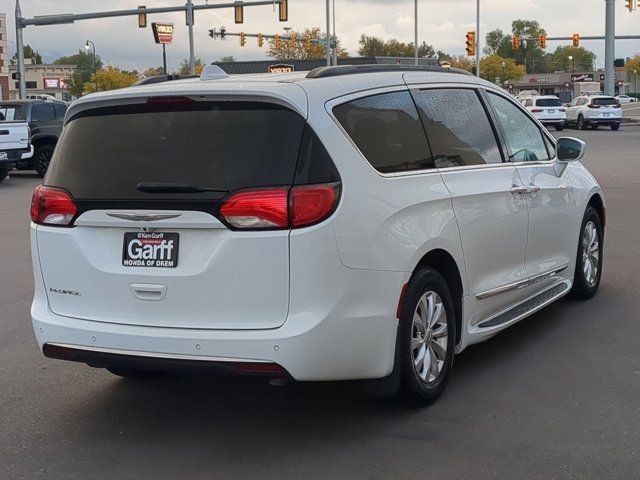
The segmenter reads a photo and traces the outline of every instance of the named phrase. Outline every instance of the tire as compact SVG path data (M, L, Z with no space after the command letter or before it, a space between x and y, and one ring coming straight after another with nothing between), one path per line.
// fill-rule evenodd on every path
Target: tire
M601 220L597 212L592 206L588 206L585 212L582 223L578 243L574 282L571 293L574 298L581 299L588 299L593 297L597 293L601 279L603 259L603 230ZM590 248L592 253L588 254Z
M456 321L454 303L449 289L443 277L432 268L425 268L415 272L409 283L403 303L400 322L400 386L398 394L399 398L413 406L423 406L434 402L445 389L453 362L456 333Z
M577 126L578 130L584 130L586 129L586 125L584 121L584 117L581 115L579 115L577 122Z
M11 169L8 165L0 165L0 182L4 181L8 174Z
M55 146L51 144L44 144L39 146L35 149L34 156L34 162L35 168L37 172L40 177L44 177L48 168Z
M113 374L120 377L130 379L148 379L157 378L163 376L165 372L155 371L149 371L133 369L111 367L106 369Z
M618 131L620 128L620 124L612 124L611 126L611 130L616 131Z
M565 128L564 124L558 124L560 125L556 125L555 128L556 131L561 131Z

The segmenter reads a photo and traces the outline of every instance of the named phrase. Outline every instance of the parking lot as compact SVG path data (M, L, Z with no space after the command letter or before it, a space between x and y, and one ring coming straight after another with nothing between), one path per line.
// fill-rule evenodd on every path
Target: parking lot
M263 382L211 377L170 377L141 381L121 380L105 371L44 358L37 348L30 324L29 309L33 287L28 231L30 195L40 179L30 172L17 172L0 185L0 239L1 250L0 313L0 479L131 478L246 479L294 478L547 479L637 479L640 460L640 312L638 243L640 191L640 125L624 125L619 132L566 130L560 134L582 138L589 144L585 163L603 186L607 199L607 238L603 282L599 294L589 302L561 300L487 342L470 348L456 359L451 383L439 401L431 407L413 410L365 396L356 384L293 384L275 388ZM625 111L640 116L640 107L626 106Z

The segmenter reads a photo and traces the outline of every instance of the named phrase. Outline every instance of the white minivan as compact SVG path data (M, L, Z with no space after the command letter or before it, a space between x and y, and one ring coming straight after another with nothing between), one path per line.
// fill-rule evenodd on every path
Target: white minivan
M601 279L606 215L602 189L580 161L585 143L567 137L557 141L518 102L492 84L465 73L435 66L368 65L319 68L310 72L229 76L214 66L207 67L200 78L166 82L89 95L71 105L47 176L34 193L31 212L31 245L36 288L31 311L37 343L47 357L87 363L126 377L146 376L177 369L207 368L302 381L365 380L377 393L396 394L417 403L433 402L446 386L455 353L486 339L569 293L581 299L595 295Z

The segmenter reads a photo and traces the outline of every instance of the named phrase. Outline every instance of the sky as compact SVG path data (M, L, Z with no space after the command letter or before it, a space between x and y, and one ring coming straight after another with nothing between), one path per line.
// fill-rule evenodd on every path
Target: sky
M141 69L162 64L161 47L154 43L151 28L138 29L136 16L109 19L81 21L71 25L28 27L24 30L25 42L41 52L47 61L76 52L89 38L95 43L97 52L106 63L129 69ZM233 9L197 11L195 25L195 54L207 64L229 54L240 60L256 60L265 58L265 49L258 48L255 39L247 39L247 46L242 49L236 36L225 41L211 39L208 35L209 28L225 26L229 32L281 33L284 26L297 30L325 24L325 0L289 0L289 22L278 22L277 11L272 5L244 8L245 24L233 24ZM512 19L538 20L551 36L570 36L574 33L585 35L604 35L605 2L601 0L481 0L481 37L489 30L499 28L510 33ZM395 38L405 42L413 41L414 15L414 2L410 0L335 0L337 35L350 54L356 56L360 34L373 35L386 39ZM419 0L419 42L426 41L436 49L452 54L464 54L466 31L475 30L476 0ZM79 13L134 8L143 4L148 7L181 5L186 0L21 0L23 16L28 17L58 13ZM176 26L174 43L167 47L169 69L177 67L188 55L188 39L184 13L149 15L149 24L153 21L173 22ZM628 13L622 0L616 0L616 26L618 34L640 34L640 9ZM10 56L15 52L14 0L0 0L0 12L7 12ZM640 40L617 41L616 57L625 57L640 53ZM604 41L584 41L583 45L598 54L597 65L602 67L604 59ZM548 52L556 49L558 42L548 42ZM232 3L232 0L209 0L209 3ZM204 4L207 0L193 0L194 4Z

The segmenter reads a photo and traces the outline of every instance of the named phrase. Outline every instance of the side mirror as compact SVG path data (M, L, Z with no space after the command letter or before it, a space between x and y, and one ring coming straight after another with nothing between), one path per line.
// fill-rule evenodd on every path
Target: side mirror
M559 162L568 162L581 160L584 156L586 149L586 143L580 139L569 137L560 137L556 143L556 157Z

